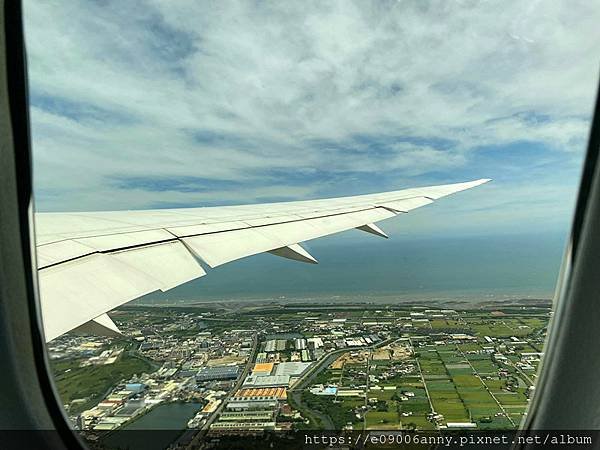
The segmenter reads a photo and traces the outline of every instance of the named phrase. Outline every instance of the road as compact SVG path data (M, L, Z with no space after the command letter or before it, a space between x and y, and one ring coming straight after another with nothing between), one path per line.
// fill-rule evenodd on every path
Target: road
M419 372L419 375L425 391L430 406L431 412L431 413L435 413L435 409L432 402L431 397L428 390L420 364L418 358L415 358L416 365ZM411 351L414 355L414 347L411 339L409 337L409 342L411 349Z
M389 344L399 339L397 338L391 338L377 343L367 347L349 347L342 349L334 350L324 355L302 375L292 387L288 389L288 395L292 395L296 403L303 406L310 411L307 406L302 403L301 398L301 392L306 384L315 376L337 358L338 355L351 351L360 350L371 350ZM230 397L239 390L248 374L253 367L256 356L258 346L256 335L253 340L253 345L249 359L241 375L237 380L233 389L224 397L222 402L205 423L202 428L192 440L189 445L191 447L195 445L198 446L209 430L211 425L219 416ZM333 428L333 424L328 417L314 410L314 414L320 418L324 423L325 427L329 425Z
M365 413L363 416L363 429L367 430L367 424L366 413L368 410L369 403L368 402L368 394L370 386L370 369L373 351L371 347L367 356L366 365L366 376L364 405L365 407Z
M389 344L398 340L399 338L396 337L384 340L370 346L354 347L348 347L331 351L325 354L302 375L293 386L288 389L288 396L292 397L297 406L301 406L304 413L308 415L312 415L318 417L321 421L324 429L334 429L333 423L329 417L318 411L313 410L301 401L301 394L304 389L314 377L336 360L338 356L351 351L367 350L372 352L372 350ZM367 369L367 384L368 382L369 371ZM367 368L370 362L367 361Z
M256 357L257 343L257 339L256 334L253 338L253 344L251 352L247 362L242 373L238 378L233 388L228 393L213 414L209 418L206 422L203 429L209 430L210 426L216 419L220 414L225 405L230 398L235 393L240 389L248 374L251 370L254 365L254 362Z
M329 360L335 355L339 355L351 351L366 350L378 348L396 341L400 338L395 337L395 338L386 339L370 346L354 347L349 347L333 350L325 354L311 366L309 368L296 382L293 386L288 389L288 391L293 391L302 390L307 383L315 376L333 362L336 358L330 361L324 367L324 363Z
M529 386L534 386L535 382L534 384L533 380L526 374L515 364L512 361L508 360L510 361L506 361L507 365L508 365L514 368L529 384Z
M456 349L467 362L472 370L474 374L480 381L484 388L497 404L499 408L507 419L508 419L512 426L516 428L516 424L494 394L489 388L483 379L462 350L457 344Z
M202 441L206 434L210 429L211 424L219 417L224 407L233 394L237 392L241 387L251 369L253 367L256 356L258 345L257 335L253 336L253 345L247 362L240 376L238 377L234 386L227 394L217 408L205 422L201 429L191 441L189 445L191 447L194 445L199 445Z

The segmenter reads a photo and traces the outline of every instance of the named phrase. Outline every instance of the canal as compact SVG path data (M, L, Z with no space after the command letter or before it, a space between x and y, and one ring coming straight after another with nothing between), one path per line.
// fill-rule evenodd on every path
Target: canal
M104 438L102 443L104 448L111 449L146 450L165 449L180 436L186 428L187 422L202 408L200 403L170 403L158 406Z

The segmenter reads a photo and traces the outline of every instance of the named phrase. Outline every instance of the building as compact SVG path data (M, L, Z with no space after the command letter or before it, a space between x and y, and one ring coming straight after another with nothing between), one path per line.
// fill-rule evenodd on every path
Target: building
M233 411L227 411L222 413L219 418L219 422L230 421L236 422L251 421L273 421L275 413L274 408L269 410L255 410Z
M284 362L277 365L275 369L274 375L279 376L285 376L296 377L301 375L312 363L300 362Z
M304 362L311 361L312 359L308 350L307 351L306 349L301 351L301 360Z
M144 398L139 400L131 400L126 403L118 412L116 412L115 416L122 417L133 417L143 411L146 405Z
M142 392L145 388L145 385L141 383L129 383L125 385L125 390L134 393L138 393Z
M277 340L267 340L265 346L265 352L274 352L276 349Z
M249 375L243 383L243 387L270 387L289 386L290 380L290 375L277 375L259 376Z
M316 385L316 386L311 387L310 392L315 395L328 396L333 396L337 395L338 390L336 386L330 386Z
M380 340L379 336L375 334L372 334L368 336L371 341L375 343L376 342L380 341Z
M449 337L454 340L477 340L477 337L470 335L469 335L462 333L456 333L454 334L450 334Z
M296 350L302 350L306 349L306 339L302 338L300 338L295 340L295 346Z
M252 375L255 376L266 376L270 375L273 371L274 365L274 363L256 363L253 368L252 371Z
M201 410L200 414L204 416L208 416L214 412L218 407L222 400L218 399L214 399L209 401L209 403L205 405L203 409Z
M223 422L219 421L219 422L214 423L210 426L211 430L224 430L233 429L238 430L242 429L245 430L254 430L258 431L267 430L273 430L276 425L274 421L268 422Z
M237 391L231 399L232 402L248 402L272 400L285 400L287 397L285 387L278 387L276 388L244 388Z
M239 376L240 372L240 366L215 366L213 367L204 367L197 372L196 377L197 382L219 380L228 380L235 379Z
M447 428L464 429L473 428L477 428L477 424L476 423L466 422L447 422Z
M309 338L307 341L309 345L309 348L312 347L312 349L317 349L323 346L324 344L322 338L318 337L312 337L314 338Z
M227 411L247 411L274 410L278 404L277 400L248 400L244 401L229 401L225 407Z

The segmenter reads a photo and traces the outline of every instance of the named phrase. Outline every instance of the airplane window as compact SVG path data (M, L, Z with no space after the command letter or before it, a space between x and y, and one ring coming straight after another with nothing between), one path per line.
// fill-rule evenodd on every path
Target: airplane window
M522 424L535 391L557 276L570 227L591 118L599 67L592 56L600 43L600 11L590 2L264 2L25 2L24 6L34 167L36 250L44 330L55 386L71 426L89 441L109 447L218 445L265 432L274 439L308 430L354 431L375 430L515 430ZM130 430L164 430L144 438Z

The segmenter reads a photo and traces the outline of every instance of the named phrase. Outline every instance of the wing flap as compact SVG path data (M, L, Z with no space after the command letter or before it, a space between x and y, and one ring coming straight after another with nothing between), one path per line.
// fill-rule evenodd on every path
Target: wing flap
M160 282L108 255L96 254L45 269L39 272L39 284L42 297L42 312L46 338L50 340L122 304L146 294L160 289Z
M144 273L158 282L160 286L160 290L165 291L174 287L205 275L207 274L191 254L180 241L172 242L144 247L130 251L123 251L111 254L112 257L122 263L134 268L140 272Z
M267 236L261 233L254 228L246 228L248 229L230 231L222 233L207 234L193 237L183 238L182 240L190 250L212 268L216 267L231 261L249 256L284 246L285 245L274 237Z

